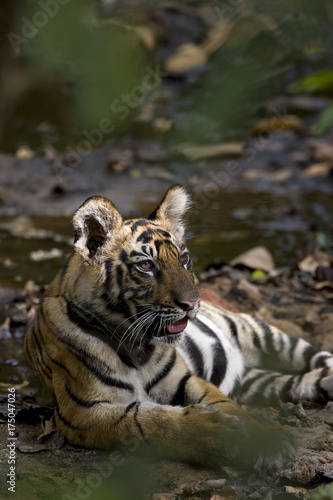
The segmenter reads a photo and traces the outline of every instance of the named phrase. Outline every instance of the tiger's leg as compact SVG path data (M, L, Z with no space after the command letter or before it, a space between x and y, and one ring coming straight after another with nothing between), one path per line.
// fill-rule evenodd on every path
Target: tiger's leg
M246 367L274 370L289 373L299 374L312 371L321 368L333 369L333 353L313 346L306 341L300 338L286 334L277 328L269 325L263 321L253 316L245 314L238 314L240 323L237 329L237 336L240 347L244 357Z
M237 404L225 396L213 385L203 380L189 374L181 379L177 393L184 401L184 406L173 406L169 404L158 404L151 401L129 400L125 402L97 401L90 398L83 400L73 395L69 398L63 380L57 380L54 386L58 388L55 396L56 402L55 419L58 430L66 436L71 443L82 446L108 449L121 443L134 448L140 445L157 450L167 456L185 461L209 465L217 465L224 463L243 466L250 465L260 470L263 466L268 472L280 467L283 463L291 458L293 450L289 435L282 429L263 426L249 417Z
M273 404L279 402L287 402L312 401L320 403L325 403L333 398L333 368L319 368L300 374L293 375L259 369L249 369L243 377L240 390L241 396L241 401L250 404Z

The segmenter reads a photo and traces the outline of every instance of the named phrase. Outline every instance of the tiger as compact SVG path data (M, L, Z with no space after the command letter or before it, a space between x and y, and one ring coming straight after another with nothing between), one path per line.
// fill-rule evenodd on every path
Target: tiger
M266 425L252 418L243 404L256 403L259 399L269 404L285 401L297 402L305 400L323 403L333 399L333 354L313 346L300 338L291 337L250 314L234 313L201 299L190 254L185 244L184 216L190 205L190 197L184 187L176 185L169 188L162 200L149 217L124 220L112 202L101 196L90 196L73 215L74 250L49 287L25 336L24 351L29 364L52 394L54 399L54 419L57 429L71 444L87 448L108 449L134 442L140 449L155 450L172 459L208 466L224 464L274 471L293 458L297 445L291 435L280 426Z

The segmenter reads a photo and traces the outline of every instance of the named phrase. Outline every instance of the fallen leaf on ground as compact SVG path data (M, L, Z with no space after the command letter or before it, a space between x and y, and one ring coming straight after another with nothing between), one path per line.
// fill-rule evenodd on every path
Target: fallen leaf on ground
M134 26L132 29L138 36L147 49L151 51L155 48L156 44L156 39L155 35L151 29L150 29L146 26Z
M178 152L182 154L190 160L197 160L214 157L221 156L237 156L242 155L243 149L243 143L239 142L232 142L228 143L215 144L204 146L200 146L189 144L183 144L178 147Z
M204 41L201 46L204 51L208 54L212 53L222 46L228 39L230 32L233 27L233 23L225 22L227 21L223 20L220 22L209 31Z
M324 160L331 162L333 161L333 145L330 143L323 142L319 141L312 141L310 144L309 151L310 155L315 159L321 161L326 161Z
M319 163L311 165L305 169L303 170L302 175L303 178L309 178L319 176L326 176L329 174L331 166L326 162L322 162L324 163Z
M323 281L318 283L317 282L314 286L314 289L317 290L324 290L333 291L333 282L331 281Z
M64 436L57 432L52 433L41 441L37 439L32 439L25 431L21 430L17 437L16 446L21 452L28 453L33 453L41 451L48 450L60 449L63 445L65 440Z
M207 62L207 56L205 50L201 47L197 45L191 43L187 43L178 46L175 52L169 57L165 61L164 65L165 69L168 73L175 74L182 74L205 65Z
M231 266L242 265L251 269L255 270L259 269L264 271L268 273L272 273L274 271L275 267L272 255L270 253L265 247L261 246L257 246L241 254L232 260L230 263Z
M22 161L31 159L34 157L34 153L29 146L25 145L23 145L19 147L15 155L18 160L22 160Z
M316 248L312 253L308 255L297 264L298 268L302 271L309 272L313 277L316 273L318 268L322 269L321 270L319 275L316 275L316 278L322 281L326 280L331 281L331 274L327 275L324 271L325 268L329 272L328 270L333 268L329 267L333 264L332 258L328 253Z
M207 491L215 489L219 489L224 487L226 483L226 479L222 478L223 479L209 480L197 482L192 482L181 484L177 492L185 496L191 496L197 493L201 493Z
M53 433L56 432L57 429L54 418L54 415L52 415L51 419L46 421L45 420L45 425L43 433L40 435L38 437L39 440L43 440L46 436L48 436Z
M300 129L302 125L302 121L297 116L289 114L278 116L273 116L269 118L265 118L260 120L255 124L253 125L252 130L254 134L276 132L287 130L291 130L295 131Z
M304 488L300 487L285 486L285 489L286 493L294 495L298 498L303 498L303 495L307 494L308 492L309 491Z
M238 284L238 288L244 292L253 303L258 305L262 303L262 296L258 287L251 283L245 279L241 279Z

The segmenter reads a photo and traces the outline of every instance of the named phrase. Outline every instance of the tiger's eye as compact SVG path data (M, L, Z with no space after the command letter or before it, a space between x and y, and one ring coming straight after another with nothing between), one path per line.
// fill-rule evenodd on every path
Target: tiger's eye
M144 270L149 270L153 269L154 265L152 261L148 260L146 260L138 263L139 267L143 269Z

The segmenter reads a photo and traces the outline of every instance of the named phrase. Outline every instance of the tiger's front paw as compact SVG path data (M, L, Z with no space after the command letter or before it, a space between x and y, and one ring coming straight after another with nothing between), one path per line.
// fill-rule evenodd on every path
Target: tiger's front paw
M251 460L254 470L258 473L273 474L291 461L295 455L297 447L297 441L291 432L286 430L282 427L261 427L261 429L255 431L251 437L250 442L255 443L256 449L253 450L253 456Z

